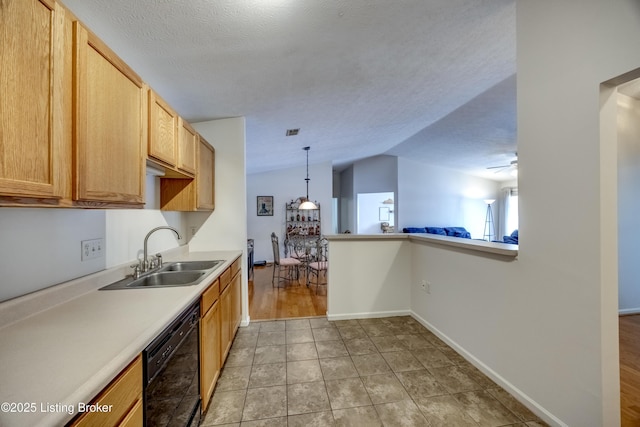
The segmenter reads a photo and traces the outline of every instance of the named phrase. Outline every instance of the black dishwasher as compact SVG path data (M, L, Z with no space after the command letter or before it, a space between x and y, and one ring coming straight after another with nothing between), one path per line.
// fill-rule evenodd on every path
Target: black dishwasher
M195 303L174 320L143 352L145 385L144 396L144 415L146 427L185 426L198 426L201 414L200 405L199 368L199 305Z

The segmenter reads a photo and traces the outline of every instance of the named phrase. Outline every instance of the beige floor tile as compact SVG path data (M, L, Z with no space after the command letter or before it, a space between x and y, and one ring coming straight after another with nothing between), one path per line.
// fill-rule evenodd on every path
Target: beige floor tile
M402 401L375 405L376 410L384 426L395 427L402 427L406 426L417 427L430 427L426 419L412 400L404 400Z
M256 420L270 418L282 417L287 415L287 394L285 386L275 386L271 387L257 388L247 390L246 398L242 415L242 421Z
M454 363L459 365L468 364L468 361L454 350L451 347L445 346L438 348Z
M348 340L358 338L366 338L367 334L361 326L357 325L356 326L352 326L338 327L338 330L343 340Z
M357 339L347 340L344 343L350 355L361 355L365 354L378 353L377 349L373 343L369 338L355 338Z
M234 345L231 349L225 363L225 367L226 367L252 366L255 352L255 347L238 348Z
M406 349L402 342L395 336L391 335L389 336L385 336L371 337L371 340L379 351L382 352L405 351Z
M254 364L266 364L286 362L286 345L278 345L276 346L272 346L256 347L254 355Z
M449 366L428 369L439 384L443 386L449 393L458 393L482 389L482 387L457 365Z
M453 396L464 406L464 412L480 425L495 426L502 426L519 422L518 418L501 403L486 391L474 391L456 394Z
M441 350L435 347L430 347L417 350L412 350L411 352L420 362L426 369L434 368L451 365L455 363L445 356L445 355Z
M403 372L407 371L420 370L424 368L422 364L408 351L404 351L385 353L381 353L383 357L390 367L394 372Z
M359 375L349 355L344 357L332 358L327 358L319 360L324 380L328 380L358 377Z
M305 343L314 342L314 337L310 328L306 329L288 330L286 332L286 343L288 344Z
M290 320L286 320L285 323L285 328L287 331L292 330L306 329L310 329L311 327L309 319L294 319Z
M334 325L339 328L346 327L350 327L359 326L360 324L358 320L356 319L348 319L346 320L340 320L333 322Z
M360 376L365 376L388 373L392 371L380 353L371 353L373 354L358 355L350 356Z
M404 386L413 399L420 399L438 395L443 395L447 393L446 389L440 385L428 371L423 369L424 370L395 373L399 380Z
M374 337L396 335L396 330L389 325L384 323L374 323L372 324L365 324L361 325L364 330L369 337Z
M250 421L244 421L241 423L241 427L287 427L287 417L279 417L277 418L273 418L260 420ZM219 427L225 427L224 425Z
M311 342L310 343L292 344L288 344L286 347L286 357L287 361L298 361L303 360L318 359L318 354L315 343Z
M522 421L541 421L535 414L502 388L495 388L493 389L487 389L488 393L499 401L513 413Z
M344 379L325 381L327 393L333 410L361 406L366 406L372 403L360 378L349 378Z
M415 402L432 427L477 427L475 421L465 413L462 405L451 395L443 395L441 396L435 396L426 398L414 399Z
M249 382L249 388L253 388L266 387L278 385L285 385L287 376L286 363L277 363L271 364L253 365Z
M257 345L259 347L279 345L286 345L285 338L285 330L281 331L267 331L265 332L261 331L258 336Z
M243 366L239 367L225 367L222 371L219 379L216 385L216 391L226 391L242 389L246 389L248 385L251 371L251 366Z
M277 331L284 331L286 326L286 322L281 320L277 320L275 321L271 321L259 322L260 326L260 332Z
M333 415L337 426L342 427L382 427L382 423L374 407L372 406L364 406L360 407L343 409L338 409L333 411Z
M327 328L318 328L312 329L314 339L316 342L325 341L342 340L341 336L339 333L337 328L333 327L329 327Z
M252 332L248 333L238 336L234 339L233 344L231 350L242 348L256 348L257 341L259 334L258 332Z
M322 381L323 379L321 368L318 360L314 359L315 360L310 360L287 362L287 384L303 383L310 382Z
M416 334L400 334L395 336L403 345L407 350L413 350L432 347L432 345L422 335Z
M318 381L320 382L293 384L287 385L288 407L288 415L293 415L325 411L330 410L330 405L324 381Z
M243 409L245 402L246 390L220 391L216 390L211 401L204 419L200 424L204 426L217 425L229 423L241 422Z
M311 328L313 329L320 328L334 328L336 327L334 323L335 322L331 322L325 317L320 317L316 318L313 318L309 319Z
M387 403L410 399L409 395L393 373L361 377L365 387L373 404Z
M335 425L333 415L331 411L322 411L324 412L319 412L297 415L293 415L288 417L288 427L330 427Z
M349 354L345 346L344 342L340 340L334 341L326 341L316 342L315 344L319 358L335 357L348 356Z

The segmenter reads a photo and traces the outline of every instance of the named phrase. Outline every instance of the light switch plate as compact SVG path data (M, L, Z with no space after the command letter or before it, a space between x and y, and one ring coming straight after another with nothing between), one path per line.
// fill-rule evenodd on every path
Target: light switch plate
M104 238L99 238L95 239L81 241L81 260L84 261L104 257Z

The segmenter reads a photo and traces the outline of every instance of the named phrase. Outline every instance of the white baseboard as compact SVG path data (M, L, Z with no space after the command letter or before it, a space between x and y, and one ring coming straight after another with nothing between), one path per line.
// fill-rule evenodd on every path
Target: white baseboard
M241 321L240 325L241 327L245 327L249 325L250 323L250 319L248 315L247 318L242 320Z
M329 321L344 320L358 319L369 318L377 318L399 316L404 316L411 315L412 312L409 310L398 310L396 311L372 312L357 313L339 314L331 314L327 312L327 318Z
M550 425L560 427L568 427L568 426L541 406L515 386L487 366L431 324L411 310L410 315L452 348L483 373L496 383L505 389L521 403L529 409L535 414Z
M623 316L626 315L640 314L640 307L636 308L620 309L619 310L619 315Z

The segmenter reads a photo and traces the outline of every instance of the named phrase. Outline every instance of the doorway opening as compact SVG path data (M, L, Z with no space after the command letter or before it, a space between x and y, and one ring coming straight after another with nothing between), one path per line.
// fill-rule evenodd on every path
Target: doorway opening
M608 259L609 270L604 271L606 277L616 277L617 287L610 290L617 296L618 319L616 325L611 325L611 331L617 326L619 349L620 414L622 427L640 425L640 265L637 261L637 255L640 251L640 228L637 224L637 212L640 207L640 117L640 68L630 72L604 83L601 89L601 135L604 142L601 161L602 175L602 205L607 206L614 206L615 212L608 225L603 224L602 235L612 235L603 239L602 246L605 251L609 243L612 247L614 255ZM609 178L606 174L607 171L614 173Z

